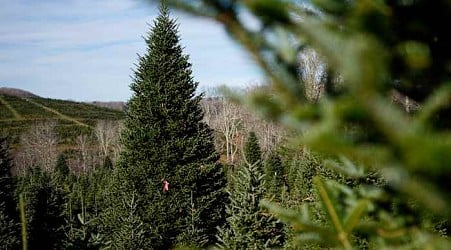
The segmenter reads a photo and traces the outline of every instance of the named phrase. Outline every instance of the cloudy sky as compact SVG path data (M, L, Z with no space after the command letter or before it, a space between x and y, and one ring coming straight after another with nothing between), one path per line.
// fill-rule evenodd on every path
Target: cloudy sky
M22 88L44 97L85 101L126 101L131 95L129 88L130 76L137 60L137 54L145 52L145 44L142 37L149 29L148 25L157 16L157 6L149 1L127 0L0 0L0 87ZM193 65L194 79L200 83L200 90L224 84L230 86L245 86L261 81L260 74L250 59L227 35L219 25L207 20L197 18L173 11L172 16L178 19L183 46Z

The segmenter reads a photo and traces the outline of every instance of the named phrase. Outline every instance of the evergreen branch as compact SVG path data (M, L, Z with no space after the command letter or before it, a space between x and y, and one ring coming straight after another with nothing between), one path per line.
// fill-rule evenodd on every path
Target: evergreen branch
M313 232L317 233L322 236L329 235L331 232L321 227L314 224L313 222L303 219L304 216L300 215L299 212L289 209L284 208L273 203L267 200L261 200L260 205L269 210L269 212L275 215L283 221L292 225L295 231L302 232Z
M367 211L369 203L367 200L359 200L357 204L354 206L352 210L348 215L344 222L344 228L345 232L349 234L353 232L351 231L357 226L360 221L362 217Z
M429 123L431 119L440 109L450 105L451 103L451 82L443 86L435 91L424 103L417 116L416 121L419 125L424 126Z
M348 235L344 229L339 217L335 209L332 201L324 184L318 175L313 180L315 186L318 191L322 201L331 220L337 234L337 237L345 249L352 249L352 247L349 241L348 236Z

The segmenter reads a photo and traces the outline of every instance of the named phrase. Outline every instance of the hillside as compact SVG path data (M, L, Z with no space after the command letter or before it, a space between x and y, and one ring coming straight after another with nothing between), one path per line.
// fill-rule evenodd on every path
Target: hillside
M126 103L124 102L103 102L96 101L88 103L91 104L101 107L103 107L118 110L123 111L125 108Z
M38 97L38 96L28 91L23 90L21 89L4 87L0 87L0 95L7 95L12 96L29 98L30 97Z
M66 138L84 131L88 131L95 125L97 120L118 120L123 119L124 113L119 110L96 106L92 104L62 100L52 99L39 97L29 92L16 89L4 88L0 88L0 135L7 135L17 141L19 135L33 124L39 122L57 122L57 132L60 138Z

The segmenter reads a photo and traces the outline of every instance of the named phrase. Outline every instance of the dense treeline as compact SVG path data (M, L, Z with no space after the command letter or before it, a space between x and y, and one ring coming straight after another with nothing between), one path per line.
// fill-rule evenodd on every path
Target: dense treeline
M438 27L432 35L427 29L414 30L436 20L427 9L451 13L449 5L419 1L415 2L395 1L372 3L368 1L314 1L316 5L299 5L291 1L211 1L195 4L190 1L174 1L188 10L223 22L232 36L252 53L271 81L269 86L256 89L244 98L231 94L235 100L249 105L280 125L258 119L236 103L218 97L202 101L202 95L196 95L197 83L193 81L188 56L183 54L176 23L164 4L146 39L147 52L139 58L131 86L133 94L127 105L125 122L121 127L101 121L91 139L86 133L77 137L75 149L59 153L57 137L49 124L39 126L20 142L27 148L12 159L6 138L0 140L0 246L5 249L15 249L24 246L35 249L156 249L216 247L222 249L331 249L449 248L449 200L445 182L449 175L448 161L451 150L448 130L449 86L443 65L451 61L442 45L449 40ZM261 30L252 30L241 22L238 13L244 7L261 22ZM401 30L390 26L400 20L407 26L412 17L416 24ZM401 107L393 103L393 91L404 99ZM434 84L427 85L424 79L435 79ZM294 44L285 43L290 38Z

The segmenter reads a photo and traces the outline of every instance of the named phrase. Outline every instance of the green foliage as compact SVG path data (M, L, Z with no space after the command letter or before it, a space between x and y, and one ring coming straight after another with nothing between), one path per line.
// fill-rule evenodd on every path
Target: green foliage
M281 157L275 152L271 152L268 158L265 163L265 179L266 189L268 193L268 196L274 196L276 200L280 200L282 193L286 190L285 171L283 166Z
M239 168L236 174L231 177L235 183L233 190L229 191L230 203L227 207L227 225L220 230L218 237L220 241L219 247L225 249L268 249L282 246L284 242L284 234L283 225L276 220L275 218L259 205L260 201L265 197L264 176L262 170L258 164L251 165L245 164Z
M281 150L281 156L283 163L283 168L285 173L284 180L286 184L286 191L281 201L285 206L293 208L299 208L304 202L311 202L315 200L316 192L314 188L313 181L313 176L321 176L321 177L335 180L341 183L345 183L346 179L341 175L324 166L321 156L308 150L290 149Z
M18 218L13 191L20 195L24 244L37 249L166 249L174 247L202 247L213 244L219 226L220 247L234 249L258 249L278 247L296 248L449 249L451 244L448 238L451 198L446 184L450 176L451 146L451 89L449 73L451 62L451 37L442 24L451 21L451 5L446 1L371 1L317 0L302 4L292 1L259 0L239 1L216 0L204 1L175 0L178 6L221 22L233 38L249 51L268 79L268 85L249 97L236 99L254 108L269 119L281 123L292 130L293 152L284 152L281 160L273 154L266 163L266 178L262 173L263 161L255 133L250 134L244 149L246 164L233 174L227 209L227 222L224 226L224 205L228 201L224 188L226 180L213 145L211 130L203 123L199 103L202 97L195 94L197 83L193 82L188 56L183 55L176 23L169 18L168 10L163 4L160 14L146 39L147 51L139 60L131 88L134 93L128 105L126 122L122 137L124 148L117 166L111 170L111 162L106 158L103 167L79 176L71 175L63 156L59 158L55 173L42 172L36 167L15 179L10 172L11 166L4 140L0 140L0 247L18 248ZM59 120L57 130L64 144L81 133L89 133L96 119L122 119L122 113L79 103L38 98L20 98L2 95L0 101L1 134L19 134L36 119ZM321 99L310 102L299 68L298 56L311 48L321 56L324 73L320 78L325 89ZM405 112L391 101L393 90L421 104L416 112ZM255 17L258 28L244 24L243 11ZM290 227L283 227L272 214L286 222ZM169 182L169 190L163 190L164 180ZM271 197L276 200L259 202L265 197Z
M8 103L4 100L3 96L0 95L0 110L2 110L2 112L0 112L0 120L11 119L15 118L16 113L12 110L12 108L9 103Z
M180 202L183 202L183 217L180 223L184 229L181 235L178 235L177 242L179 245L188 244L192 246L203 247L216 242L217 227L221 226L225 221L225 205L227 202L227 195L224 189L226 185L226 180L225 175L222 171L222 165L218 163L212 163L201 165L198 171L191 171L196 165L192 164L181 167L177 173L177 178L180 186L187 187L179 191L179 197L176 199Z
M46 119L52 118L56 118L56 115L49 111L35 105L27 101L23 98L14 96L6 95L2 95L2 99L6 102L19 114L21 118L28 119L35 119L42 118ZM2 110L2 112L7 112L7 110Z
M69 167L67 163L67 158L66 154L63 153L58 156L55 169L55 174L59 175L62 179L64 179L68 177L70 173L70 171Z
M0 135L8 135L11 139L11 144L18 144L20 135L24 132L38 120L51 121L56 121L57 125L56 130L60 144L67 145L73 145L76 137L81 134L91 132L92 126L93 128L98 120L120 120L124 118L124 112L120 111L96 106L91 104L52 99L46 99L37 97L29 98L24 98L8 95L0 95ZM18 117L12 115L10 109L5 104L7 104L16 112ZM88 126L77 124L72 120L75 120ZM57 114L58 113L62 114L64 118ZM43 105L46 109L39 105Z
M142 205L142 201L137 197L137 193L129 183L125 169L116 168L113 173L108 183L105 187L105 208L101 214L101 232L104 232L107 236L108 246L114 249L138 249L143 248L145 243L145 238L148 234L144 230L144 223L140 214L138 214L138 205ZM131 197L129 190L133 191Z
M69 174L68 182L69 186L66 192L66 198L64 216L66 222L64 229L66 239L64 243L66 249L99 249L108 246L110 243L105 235L101 234L101 228L104 224L101 220L101 213L108 209L105 199L106 193L111 181L111 170L100 168L95 168L87 174L76 177Z
M259 143L258 139L255 133L256 132L250 132L247 138L243 149L245 161L249 164L252 165L256 165L260 168L260 170L263 165L261 149Z
M278 221L259 206L260 201L267 195L260 147L255 132L250 132L243 148L244 159L243 160L244 164L238 168L237 172L231 174L231 184L228 191L230 202L226 210L228 216L226 225L220 229L218 236L219 242L218 247L226 249L266 249L283 246L284 240L284 236L283 226Z
M19 184L16 193L20 194L23 199L25 209L24 214L26 229L28 244L29 248L62 249L101 249L112 245L105 236L100 233L102 225L100 214L107 209L105 199L108 186L111 181L111 170L104 168L94 168L90 171L77 177L69 171L65 158L66 154L61 154L54 172L43 172L37 167L33 168L19 176Z
M108 155L104 158L103 162L102 167L106 169L111 170L113 169L113 163L110 157Z
M216 163L219 157L214 148L212 132L202 120L203 116L200 103L202 97L195 93L198 83L194 82L191 75L191 65L188 61L188 56L184 55L179 40L176 22L169 17L169 12L166 6L162 5L159 16L145 39L147 46L147 53L140 57L131 86L133 94L127 105L125 125L121 138L123 148L115 174L115 186L107 203L113 207L104 213L105 227L113 245L134 244L134 248L159 249L169 248L175 244L188 245L196 245L211 244L215 239L216 227L222 224L224 220L222 216L226 199L223 189L226 181L220 165ZM169 182L169 190L163 190L163 181ZM137 198L131 204L129 194L135 194ZM129 240L132 235L138 237L133 243Z
M24 175L20 176L17 193L23 195L25 203L26 211L28 243L29 248L35 249L53 249L62 247L64 238L63 226L65 221L63 216L64 206L64 196L62 191L56 184L49 173L41 171L37 166Z
M94 127L96 120L119 120L124 118L124 113L120 111L96 106L91 104L53 99L46 99L37 97L33 98L24 98L6 95L1 95L2 105L0 109L2 114L6 114L11 113L4 103L8 104L16 112L19 117L11 117L8 119L0 119L0 124L2 124L2 130L9 131L9 129L19 129L19 132L28 127L37 120L56 120L60 123L58 133L62 135L64 131L74 129L78 131L81 124L74 124L74 122L66 119L67 118L76 120ZM59 114L63 114L62 118Z
M352 183L334 185L315 177L314 188L327 216L328 226L317 225L306 218L307 214L266 205L295 228L301 242L314 241L333 247L349 249L355 246L354 238L366 235L361 244L376 248L450 248L449 240L441 237L419 220L414 220L416 211L422 211L445 221L450 219L451 198L446 183L450 176L451 136L449 129L451 125L450 85L449 68L451 61L451 37L442 24L450 21L451 6L448 1L345 1L314 0L314 5L298 4L294 1L280 1L277 8L271 8L275 1L231 1L213 0L195 4L190 1L176 0L177 5L197 14L212 18L222 23L233 38L249 51L268 79L269 89L240 100L253 107L269 119L280 122L300 134L292 140L331 159L347 159L338 169L344 175L361 180L367 178L364 173L375 171L381 175L385 185ZM325 91L322 100L312 103L305 94L306 86L300 77L297 58L306 49L313 49L323 58L326 75L324 80ZM390 93L395 90L420 103L420 109L412 114L405 112L391 102ZM259 29L248 27L238 13L244 9L254 15L261 25ZM392 205L401 209L396 212L390 209Z
M20 245L18 230L18 226L19 224L11 218L3 211L4 209L4 205L0 204L0 217L0 239L1 249L12 249L16 248Z
M119 231L114 231L114 237L119 239L122 241L113 241L112 247L116 249L137 249L144 245L144 238L145 232L143 228L144 224L141 219L137 213L137 206L138 202L136 200L137 198L135 193L131 193L133 194L126 196L125 195L121 196L128 199L123 200L122 208L124 209L124 214L128 215L120 218L120 223L122 224Z
M108 120L118 120L124 118L124 113L120 111L103 107L96 106L92 104L77 102L45 98L33 98L32 100L35 102L57 111L67 116L78 119Z
M24 216L25 220L28 244L31 249L98 249L107 245L108 242L101 235L98 228L100 224L98 219L100 211L103 207L102 192L105 184L109 178L109 174L101 169L95 170L78 177L69 172L66 164L64 155L61 155L54 173L42 172L40 168L36 167L31 169L19 176L19 185L16 191L23 198L25 210Z
M18 224L18 216L16 210L17 206L14 199L15 179L11 174L11 168L12 166L8 150L9 150L6 138L0 138L0 248L5 249L10 249L17 248L19 243L18 232L19 227Z

